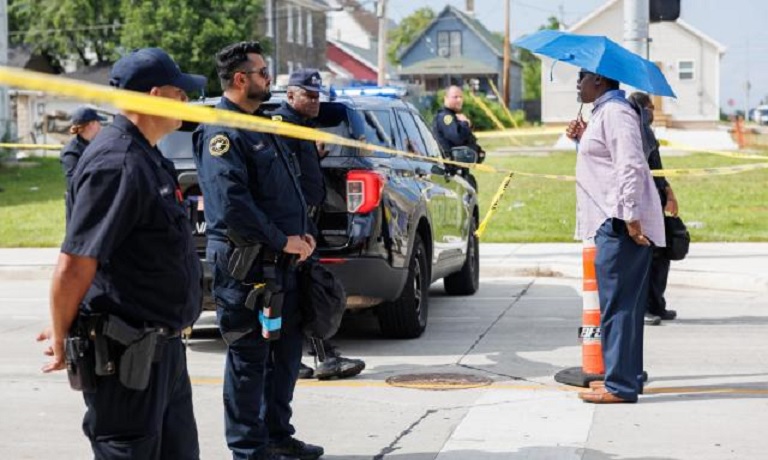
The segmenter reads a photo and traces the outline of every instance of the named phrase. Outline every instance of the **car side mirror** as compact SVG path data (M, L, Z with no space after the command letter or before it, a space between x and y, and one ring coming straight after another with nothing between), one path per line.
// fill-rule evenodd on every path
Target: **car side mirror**
M477 153L472 149L468 147L463 146L461 147L455 147L451 149L451 156L454 161L465 163L477 163Z

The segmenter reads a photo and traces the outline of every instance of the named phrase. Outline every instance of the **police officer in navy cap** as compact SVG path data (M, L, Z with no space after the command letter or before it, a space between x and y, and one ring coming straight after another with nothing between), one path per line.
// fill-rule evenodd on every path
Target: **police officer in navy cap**
M462 113L463 103L463 88L453 85L447 88L444 97L444 106L437 112L432 124L432 130L445 155L449 155L454 147L467 147L477 153L477 163L482 163L485 158L485 152L478 144L472 130L472 122ZM461 172L477 190L477 181L467 168L463 168Z
M53 278L51 292L52 327L39 335L38 339L52 341L46 352L53 359L42 368L45 373L66 368L73 388L82 390L87 409L82 426L97 459L199 459L198 440L184 346L179 333L197 319L201 310L201 273L173 164L162 156L156 145L161 138L181 126L181 120L134 112L124 111L87 147L76 168L68 194L71 215ZM110 72L110 85L123 89L183 102L187 100L187 93L203 88L206 78L182 73L170 56L159 48L138 49L118 60Z
M60 154L60 160L65 176L67 188L69 187L76 166L85 149L93 138L98 134L101 128L101 123L107 119L99 115L92 107L82 106L76 109L71 115L71 125L68 132L74 136L69 143L65 145Z
M283 121L305 127L314 127L314 122L320 111L320 93L324 92L319 70L308 68L295 71L290 75L287 90L287 100L281 103L280 107L269 113L273 120ZM315 142L288 137L281 137L292 153L296 154L301 174L299 180L304 197L307 204L310 228L316 240L318 236L317 225L321 208L325 200L326 190L320 161L323 154L319 150ZM318 363L316 371L302 364L299 374L300 378L309 378L313 376L322 379L351 377L360 373L366 366L362 360L342 357L336 348L327 341L311 341L311 347L324 347L320 354L326 358Z
M300 363L303 340L300 324L295 264L305 261L314 250L315 242L308 229L307 209L297 177L299 173L295 158L279 138L271 134L213 125L202 125L194 132L195 159L206 210L207 259L211 265L218 324L227 347L224 387L226 439L234 459L316 459L323 455L323 448L305 443L294 437L295 430L291 423L291 403ZM259 42L247 41L229 45L216 54L216 66L224 94L216 108L244 115L257 115L261 104L270 98L270 74ZM282 305L280 320L275 322L276 305Z

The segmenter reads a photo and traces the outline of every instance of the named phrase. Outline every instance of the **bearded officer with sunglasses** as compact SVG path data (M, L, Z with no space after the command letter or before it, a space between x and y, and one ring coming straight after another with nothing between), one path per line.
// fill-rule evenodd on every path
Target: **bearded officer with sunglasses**
M314 251L315 241L308 233L307 209L298 180L296 160L275 135L214 125L201 125L193 135L199 181L205 201L207 259L211 266L218 324L227 346L224 392L226 439L234 459L316 459L323 455L323 448L302 442L293 437L295 430L291 423L291 402L298 373L303 341L300 324L295 263L304 261ZM260 44L256 42L241 42L227 46L216 55L216 66L224 94L216 108L246 115L257 115L261 104L270 98L270 78ZM278 296L282 306L280 319L266 321L265 316L272 315ZM267 292L256 295L263 285ZM251 259L241 254L258 254ZM239 264L242 259L254 260Z

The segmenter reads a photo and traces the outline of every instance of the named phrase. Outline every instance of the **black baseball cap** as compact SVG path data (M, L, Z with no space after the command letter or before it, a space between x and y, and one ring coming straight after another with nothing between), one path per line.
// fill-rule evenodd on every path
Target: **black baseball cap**
M288 86L295 86L300 87L308 91L323 92L322 83L322 79L318 70L316 69L307 68L305 69L300 69L292 73L289 78Z
M133 51L119 59L113 66L110 73L110 85L118 88L141 92L149 92L154 87L169 85L177 87L189 93L204 88L207 80L204 76L182 73L175 61L163 50L159 48L142 48Z
M72 124L82 125L88 123L92 121L98 121L102 122L107 120L105 117L99 115L96 110L90 107L85 106L81 106L74 110L71 115L71 120Z

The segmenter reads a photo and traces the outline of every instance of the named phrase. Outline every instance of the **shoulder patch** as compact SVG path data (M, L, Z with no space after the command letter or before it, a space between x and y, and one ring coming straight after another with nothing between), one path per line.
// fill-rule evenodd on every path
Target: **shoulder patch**
M277 121L283 121L283 119L282 115L273 115L272 118L272 120Z
M230 148L230 141L227 135L219 134L210 139L209 144L209 152L212 156L217 157L224 155Z
M453 121L453 116L449 114L446 114L443 118L443 123L446 125L450 125Z

